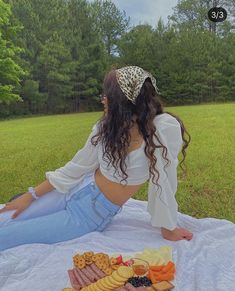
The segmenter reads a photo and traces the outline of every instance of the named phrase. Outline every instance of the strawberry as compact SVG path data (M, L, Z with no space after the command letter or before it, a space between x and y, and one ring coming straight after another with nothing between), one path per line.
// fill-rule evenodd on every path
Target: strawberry
M121 255L116 258L117 262L116 264L118 264L118 265L124 262L123 261L122 255Z
M134 262L134 260L132 259L130 259L125 262L124 263L125 266L131 266Z

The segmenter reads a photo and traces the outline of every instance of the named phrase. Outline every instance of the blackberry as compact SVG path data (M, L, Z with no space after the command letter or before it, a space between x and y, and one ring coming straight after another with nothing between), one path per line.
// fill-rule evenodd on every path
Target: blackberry
M151 286L152 283L151 280L150 280L145 276L141 278L142 287L143 286Z
M152 283L151 280L149 280L146 276L140 277L136 276L138 277L132 277L128 279L128 282L134 286L135 287L147 286L151 286Z

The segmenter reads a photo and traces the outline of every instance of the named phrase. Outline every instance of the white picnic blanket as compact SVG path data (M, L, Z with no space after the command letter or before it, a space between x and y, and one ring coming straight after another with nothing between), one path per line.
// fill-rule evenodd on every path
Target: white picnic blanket
M118 214L104 232L93 232L76 239L52 245L40 244L23 245L0 252L0 291L62 291L62 288L71 287L67 271L73 267L72 258L75 253L90 250L97 252L128 254L143 251L145 247L156 248L167 245L172 247L173 253L173 260L176 265L176 286L175 290L184 291L230 291L235 290L235 224L227 220L211 218L197 219L178 212L178 226L186 228L194 233L194 235L191 241L183 240L175 242L166 240L161 237L159 228L155 228L150 225L150 217L146 210L147 202L131 199L124 205L122 212Z

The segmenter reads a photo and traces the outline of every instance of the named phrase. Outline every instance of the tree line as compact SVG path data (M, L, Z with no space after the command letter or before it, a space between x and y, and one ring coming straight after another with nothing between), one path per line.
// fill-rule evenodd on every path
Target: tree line
M37 114L52 114L85 111L100 110L99 96L102 92L102 83L105 73L113 67L120 67L126 65L138 65L151 72L156 78L164 105L198 104L204 102L235 101L235 37L233 19L235 11L235 1L231 0L218 1L202 0L189 0L179 1L165 25L161 18L154 27L147 24L130 26L130 18L111 1L107 0L95 0L91 2L84 0L0 0L0 118L14 115ZM214 2L226 8L229 16L224 22L212 23L207 16L208 10L212 7Z

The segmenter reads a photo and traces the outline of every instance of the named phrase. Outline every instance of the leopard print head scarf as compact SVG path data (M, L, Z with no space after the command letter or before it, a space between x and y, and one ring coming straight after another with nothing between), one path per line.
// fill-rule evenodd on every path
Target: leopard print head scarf
M141 68L137 66L127 66L122 68L114 70L116 71L116 75L117 81L122 91L130 101L134 104L136 103L136 99L139 94L144 82L149 77L157 93L160 94L160 92L157 86L156 85L156 81L154 77L149 73Z

